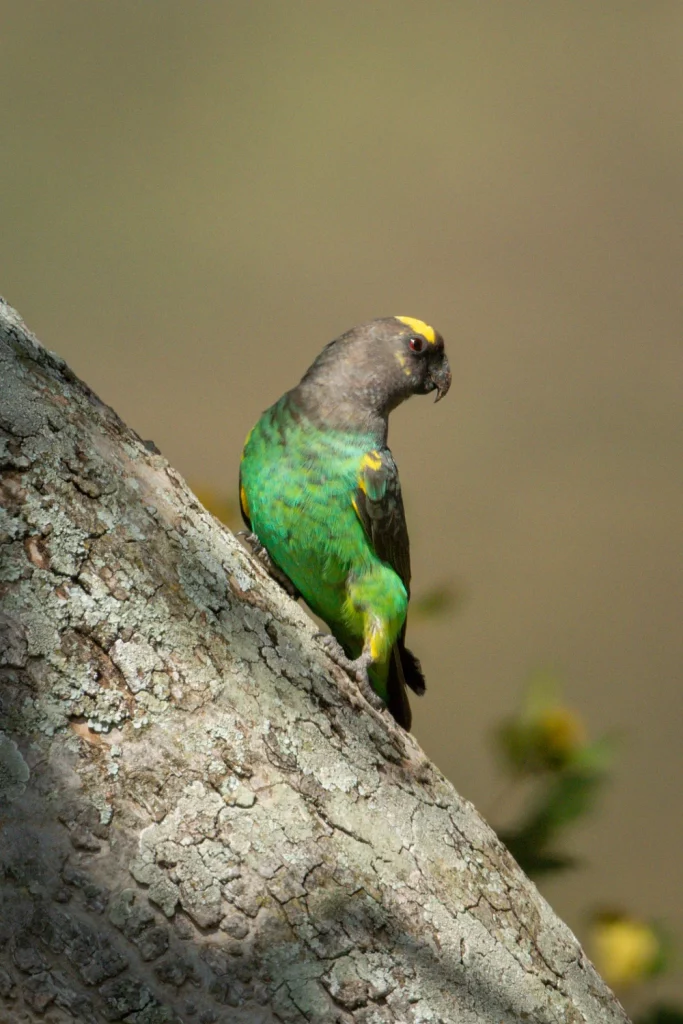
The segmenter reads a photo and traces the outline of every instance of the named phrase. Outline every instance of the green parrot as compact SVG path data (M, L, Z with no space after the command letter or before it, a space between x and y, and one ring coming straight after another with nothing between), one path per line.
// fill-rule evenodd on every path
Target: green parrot
M452 379L442 337L429 325L409 316L382 318L350 330L327 345L296 386L265 411L246 439L240 467L240 507L249 532L248 541L292 595L301 596L334 634L323 639L334 658L354 675L362 691L376 707L386 705L396 721L408 731L412 718L405 685L418 694L424 693L425 683L419 660L404 646L411 578L409 542L397 468L387 442L389 413L411 395L435 391L437 401L447 393Z

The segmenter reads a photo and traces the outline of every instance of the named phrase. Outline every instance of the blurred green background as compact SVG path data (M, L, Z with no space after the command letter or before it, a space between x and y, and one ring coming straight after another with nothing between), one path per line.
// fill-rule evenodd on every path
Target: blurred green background
M425 319L444 334L455 378L448 399L438 407L417 398L394 414L390 440L400 466L412 540L415 594L444 586L456 595L449 612L416 620L409 638L424 664L430 689L415 707L417 737L448 777L482 812L503 820L512 808L494 802L501 783L491 752L490 733L515 706L530 670L545 665L560 673L568 699L594 734L622 734L620 765L599 812L574 833L570 851L587 862L581 870L543 884L551 903L579 933L586 910L606 903L664 919L683 937L683 557L683 361L682 347L683 193L683 5L679 2L391 2L272 0L232 2L0 0L0 290L39 335L144 437L152 439L196 489L233 495L243 437L262 410L296 381L323 344L351 325L378 316L402 313ZM656 993L683 998L681 974L658 981Z

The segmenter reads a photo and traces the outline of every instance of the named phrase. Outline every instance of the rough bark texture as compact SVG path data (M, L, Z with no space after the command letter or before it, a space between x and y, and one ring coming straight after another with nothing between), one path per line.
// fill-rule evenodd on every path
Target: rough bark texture
M0 302L0 864L0 1021L250 1022L420 1022L573 1024L627 1020L574 939L472 808L426 759L414 740L363 702L354 685L320 650L307 617L198 503L179 476L29 334L16 313Z

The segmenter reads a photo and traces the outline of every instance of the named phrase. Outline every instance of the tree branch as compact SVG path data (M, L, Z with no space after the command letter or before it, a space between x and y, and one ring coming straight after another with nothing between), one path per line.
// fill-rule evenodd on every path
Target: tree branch
M420 1022L573 1024L627 1020L577 944L483 821L389 717L371 710L348 677L321 652L307 616L197 501L177 473L32 336L11 308L0 302L0 727L0 1001L3 1021L158 1022Z

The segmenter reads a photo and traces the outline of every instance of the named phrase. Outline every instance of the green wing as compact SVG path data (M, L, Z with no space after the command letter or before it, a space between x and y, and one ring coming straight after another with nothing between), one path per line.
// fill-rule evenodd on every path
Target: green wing
M369 451L362 459L358 480L358 486L354 499L354 507L378 557L392 567L404 584L409 595L410 585L410 560L409 541L397 467L388 447Z

